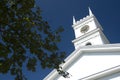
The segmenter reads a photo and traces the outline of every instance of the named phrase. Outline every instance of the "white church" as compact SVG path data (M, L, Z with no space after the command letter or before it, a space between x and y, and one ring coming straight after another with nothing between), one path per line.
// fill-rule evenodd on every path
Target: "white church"
M102 31L104 30L90 9L89 7L89 15L78 21L77 22L73 16L73 25L72 25L75 35L75 39L71 42L74 44L75 50L65 59L65 63L60 65L62 66L62 70L68 72L68 77L66 77L66 78L62 76L55 70L54 70L45 77L44 80L120 80L120 44L110 44L108 40Z

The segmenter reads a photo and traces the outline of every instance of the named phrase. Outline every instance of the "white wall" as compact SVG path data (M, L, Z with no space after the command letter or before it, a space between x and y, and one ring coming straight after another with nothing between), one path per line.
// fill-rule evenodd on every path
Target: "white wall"
M77 80L83 78L92 74L99 73L97 72L103 71L109 68L119 65L120 58L120 54L119 56L118 53L83 53L86 54L80 57L79 58L73 65L72 63L72 66L66 71L68 72L72 75L71 76L70 78L66 78L66 79L62 77L61 77L57 80Z

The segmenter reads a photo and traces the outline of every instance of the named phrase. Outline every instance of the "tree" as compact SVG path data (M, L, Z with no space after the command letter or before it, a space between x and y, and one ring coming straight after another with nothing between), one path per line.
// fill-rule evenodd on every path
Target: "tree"
M64 62L65 52L61 52L58 47L57 44L57 43L61 41L60 34L63 30L61 27L54 31L52 31L48 23L42 19L41 12L40 8L39 7L35 5L35 0L0 0L0 73L5 74L9 72L13 75L16 76L15 79L16 80L26 80L26 78L23 73L22 68L24 64L26 65L27 69L31 71L35 71L37 63L39 62L43 69L44 68L48 67L49 68L54 68L58 70L59 72L59 64L63 63Z

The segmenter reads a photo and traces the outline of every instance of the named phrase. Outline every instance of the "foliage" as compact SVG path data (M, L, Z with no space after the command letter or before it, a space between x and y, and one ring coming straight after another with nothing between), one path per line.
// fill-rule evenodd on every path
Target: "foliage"
M58 48L57 43L61 41L60 34L63 30L61 27L58 29L54 31L52 31L48 23L42 19L41 15L41 11L39 7L35 5L35 0L0 0L0 73L5 74L9 72L13 75L16 76L15 79L16 80L26 80L22 70L24 65L26 65L27 69L34 72L36 70L36 66L38 62L39 62L43 69L44 68L54 68L59 69L59 64L63 63L64 62L63 60L65 56L65 52L60 52Z

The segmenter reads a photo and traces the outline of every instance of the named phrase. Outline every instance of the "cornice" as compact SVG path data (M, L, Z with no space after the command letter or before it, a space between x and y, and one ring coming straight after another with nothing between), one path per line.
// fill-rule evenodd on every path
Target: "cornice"
M120 72L120 65L113 67L100 72L93 74L83 78L82 78L78 80L96 80L102 77L106 76Z
M71 41L74 43L78 41L91 35L92 34L97 33L95 32L100 32L100 28L96 28L98 29L95 29L89 32L84 34L85 35L82 35L79 37Z
M74 51L70 54L72 55L70 55L65 59L65 63L61 65L64 71L65 70L69 69L69 68L71 64L72 62L73 64L76 60L77 59L81 56L80 55L84 54L86 52L92 53L93 52L102 52L100 53L105 52L109 52L107 53L112 52L120 52L120 44L107 44L103 45L99 45L87 46L83 46L78 48ZM60 77L60 76L57 72L56 70L53 70L48 76L43 79L44 80L52 80L52 79ZM85 80L87 79L82 79Z

